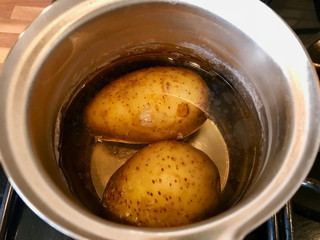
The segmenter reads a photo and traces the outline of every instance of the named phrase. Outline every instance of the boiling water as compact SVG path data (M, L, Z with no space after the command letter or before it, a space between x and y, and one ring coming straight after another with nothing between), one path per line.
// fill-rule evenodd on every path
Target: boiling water
M261 127L256 113L251 103L246 102L238 91L221 75L211 68L206 63L192 57L174 53L168 54L147 54L128 57L115 62L87 77L81 88L77 89L72 98L64 107L60 130L61 134L59 148L60 157L59 163L73 193L87 208L96 214L102 216L101 197L105 186L112 174L133 154L146 145L105 142L90 133L83 123L83 111L88 102L96 95L98 91L111 81L116 79L125 74L142 68L158 66L178 66L188 68L198 73L207 83L210 90L210 112L207 112L208 119L198 131L184 140L206 153L217 165L220 175L223 197L220 208L220 212L234 205L241 197L249 185L259 158L260 152Z

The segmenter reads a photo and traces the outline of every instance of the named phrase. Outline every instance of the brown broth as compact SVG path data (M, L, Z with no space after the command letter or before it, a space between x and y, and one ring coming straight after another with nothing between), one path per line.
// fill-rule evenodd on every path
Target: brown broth
M208 65L194 58L177 54L147 54L128 57L112 63L94 73L84 81L84 85L75 92L72 98L65 106L62 113L63 117L60 125L59 164L68 182L72 192L89 210L98 215L104 217L100 198L93 183L91 173L91 156L94 146L102 140L90 134L83 122L83 111L88 102L95 96L97 92L107 84L125 74L139 69L156 66L175 66L186 67L200 74L207 83L211 93L211 106L213 114L208 114L209 120L213 122L219 131L227 147L228 165L227 181L223 189L223 198L220 210L221 212L235 204L242 196L249 184L260 156L261 144L261 127L256 112L252 110L252 105L244 100L239 92L222 76L213 69L208 69ZM117 155L121 154L127 158L132 153L140 149L143 145L116 143L104 143L107 150ZM198 133L196 133L184 140L192 142ZM119 157L119 166L123 163L123 157ZM123 153L123 149L127 149L127 153ZM210 146L210 141L204 144Z

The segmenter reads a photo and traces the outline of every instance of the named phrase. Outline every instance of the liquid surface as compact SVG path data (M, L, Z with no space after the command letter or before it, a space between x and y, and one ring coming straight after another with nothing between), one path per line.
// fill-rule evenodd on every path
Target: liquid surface
M207 64L191 57L173 53L174 54L151 54L129 57L113 63L95 73L86 79L82 87L75 91L73 98L68 102L63 110L60 130L61 134L59 148L60 157L59 163L73 193L87 208L96 214L102 216L101 197L106 183L113 173L134 153L146 145L104 142L97 136L93 136L83 124L83 111L88 102L95 96L98 91L111 81L127 73L143 68L157 66L176 66L188 68L198 73L206 81L210 91L210 108L207 113L208 119L204 125L195 133L184 140L206 153L217 165L220 175L223 198L220 208L220 213L235 204L241 197L250 183L260 153L261 131L258 118L251 105L243 100L240 93L236 91L228 81L221 76L213 69L209 69Z

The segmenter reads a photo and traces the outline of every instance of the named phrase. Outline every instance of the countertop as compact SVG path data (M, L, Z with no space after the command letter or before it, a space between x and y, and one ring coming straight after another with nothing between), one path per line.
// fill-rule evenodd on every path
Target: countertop
M20 33L22 33L27 26L43 11L43 9L50 5L52 1L50 0L0 0L0 70L3 63L12 46L18 38Z

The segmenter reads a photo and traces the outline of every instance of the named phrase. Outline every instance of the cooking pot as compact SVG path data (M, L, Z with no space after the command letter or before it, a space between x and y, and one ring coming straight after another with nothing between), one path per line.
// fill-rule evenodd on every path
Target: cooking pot
M169 1L163 0L93 0L87 1L61 0L48 7L22 34L5 61L0 78L0 143L2 164L14 188L27 205L48 223L69 236L80 239L240 239L276 212L290 199L306 176L313 164L320 140L319 116L320 102L318 81L312 64L304 48L291 30L273 11L257 0L242 1L200 0ZM235 205L214 217L200 222L180 227L161 229L139 228L111 222L96 216L84 207L70 192L57 161L57 140L59 136L57 129L61 116L61 108L88 75L120 57L160 48L164 44L178 49L187 49L190 53L207 60L223 73L245 98L251 101L258 115L263 134L263 148L257 169L245 194Z

